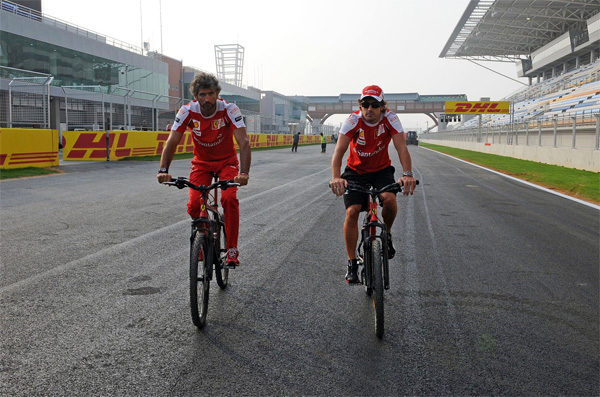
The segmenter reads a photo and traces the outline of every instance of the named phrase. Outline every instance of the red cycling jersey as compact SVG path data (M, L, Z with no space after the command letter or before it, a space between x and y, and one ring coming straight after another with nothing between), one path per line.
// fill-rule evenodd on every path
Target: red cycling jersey
M348 167L361 174L379 171L391 165L391 161L388 152L388 146L393 136L399 133L404 133L402 125L398 117L395 113L386 110L379 122L375 124L369 124L364 120L360 111L354 112L346 119L341 128L339 133L347 136L351 139L350 146L350 151L347 162Z
M231 157L237 157L233 139L233 132L235 129L245 127L243 117L237 105L228 103L221 99L216 100L216 110L214 114L208 117L202 116L200 108L200 104L195 100L181 107L178 112L172 129L182 133L188 128L190 129L194 144L194 159L192 163L221 161Z
M233 130L245 127L242 114L237 106L218 98L216 105L216 112L207 118L201 114L200 104L195 100L181 107L171 129L182 133L189 127L194 144L194 155L190 177L190 181L196 184L207 185L211 183L213 173L217 173L221 180L233 179L238 173L238 160L233 139ZM237 247L239 224L239 202L236 194L237 188L233 187L222 192L221 199L221 204L224 210L225 229L227 237L227 249ZM199 217L201 213L201 195L197 190L189 189L188 212L193 219Z

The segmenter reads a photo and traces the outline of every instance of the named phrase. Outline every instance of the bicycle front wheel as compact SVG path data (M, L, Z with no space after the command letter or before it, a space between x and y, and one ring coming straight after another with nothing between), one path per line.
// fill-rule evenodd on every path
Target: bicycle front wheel
M207 249L208 245L204 235L197 232L192 244L190 260L190 304L192 320L194 325L199 328L203 328L206 322L208 306L210 279L210 272L211 260Z
M383 274L383 253L380 240L376 240L372 242L371 249L372 272L373 290L373 296L372 294L375 320L375 333L378 338L382 338L384 331L384 308L383 293L384 289Z
M220 288L223 289L227 288L228 283L229 269L225 267L226 261L227 245L226 236L222 227L219 225L217 235L215 239L215 246L214 250L215 264L216 281Z

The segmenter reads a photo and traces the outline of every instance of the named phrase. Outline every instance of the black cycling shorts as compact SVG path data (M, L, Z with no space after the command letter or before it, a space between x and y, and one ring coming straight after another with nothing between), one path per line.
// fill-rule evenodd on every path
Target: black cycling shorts
M378 189L397 182L394 177L395 168L391 165L381 170L372 173L360 174L347 166L341 176L341 177L349 182L357 183L369 188L374 187ZM361 204L361 211L367 211L369 207L368 206L369 196L364 193L352 191L347 191L344 195L344 199L345 207L347 208L352 205Z

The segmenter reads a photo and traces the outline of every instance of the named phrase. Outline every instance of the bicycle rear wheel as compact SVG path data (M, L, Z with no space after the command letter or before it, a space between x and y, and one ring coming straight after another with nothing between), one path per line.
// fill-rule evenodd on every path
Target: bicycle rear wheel
M215 245L214 249L216 281L220 288L223 289L227 288L228 284L229 269L224 267L226 263L227 243L225 234L223 228L219 224L217 235L215 239Z
M206 322L208 306L210 279L210 266L212 266L211 259L208 252L208 245L204 235L200 233L196 233L192 246L190 258L190 305L193 324L199 328L203 328Z
M371 245L371 254L373 290L373 296L372 294L375 319L375 333L378 338L382 338L384 331L384 310L383 293L384 289L383 274L383 254L380 240L374 240Z

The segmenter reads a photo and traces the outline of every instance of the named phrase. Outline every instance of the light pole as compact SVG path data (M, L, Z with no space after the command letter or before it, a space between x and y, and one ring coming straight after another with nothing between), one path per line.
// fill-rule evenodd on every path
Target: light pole
M161 50L161 56L163 53L163 47L162 28L162 2L163 1L159 0L159 8L160 26L160 32Z

